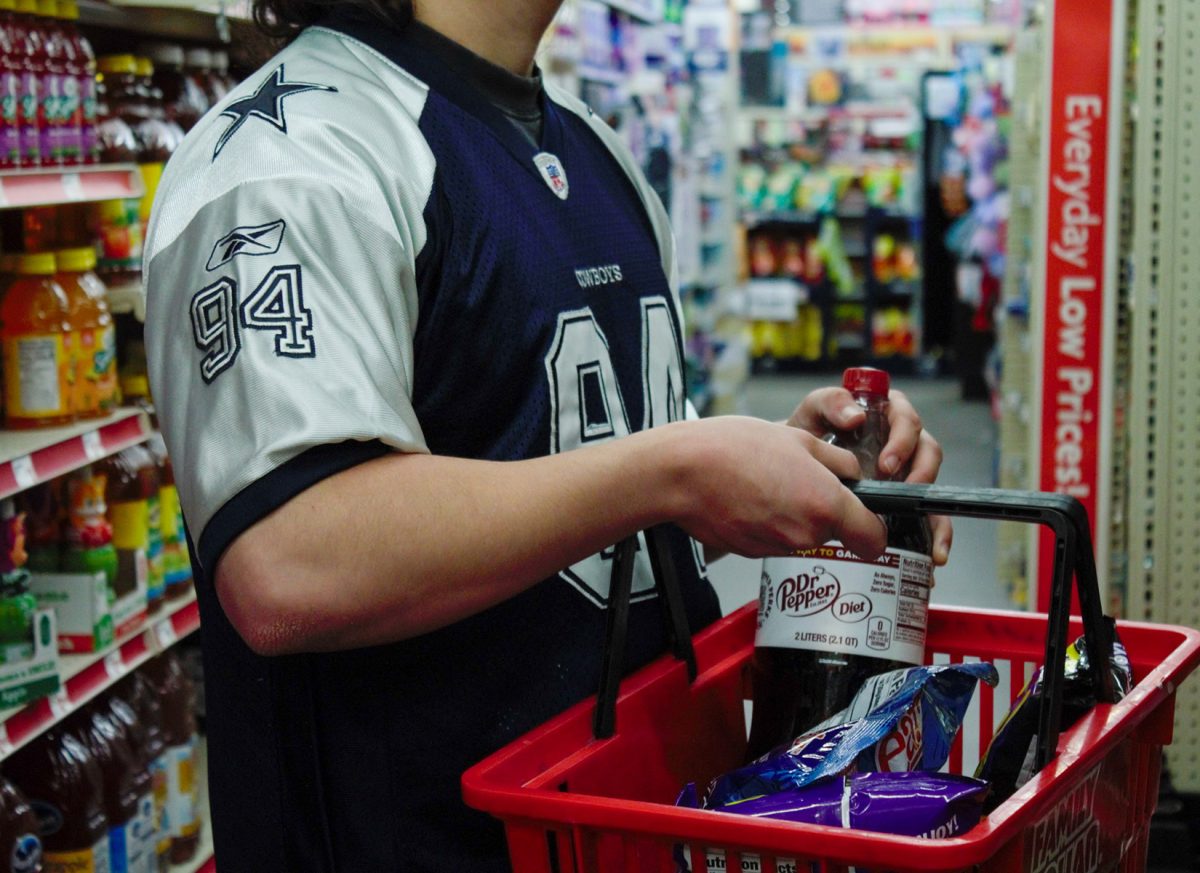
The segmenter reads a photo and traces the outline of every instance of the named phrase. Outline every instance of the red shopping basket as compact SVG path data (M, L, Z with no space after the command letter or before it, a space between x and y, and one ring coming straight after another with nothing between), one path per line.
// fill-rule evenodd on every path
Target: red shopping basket
M753 651L755 608L749 605L695 636L696 678L679 662L666 656L625 679L616 702L617 731L606 740L593 737L594 702L581 703L471 768L462 778L466 802L503 820L516 873L667 873L713 870L801 873L849 870L1065 873L1144 870L1150 818L1156 803L1162 747L1171 741L1176 687L1200 663L1200 631L1125 621L1116 625L1134 666L1135 687L1120 703L1101 703L1059 737L1060 676L1049 670L1040 730L1042 768L1028 783L966 834L948 839L919 839L674 807L674 799L686 781L701 783L740 764L746 741L744 703L750 697L747 667ZM1051 615L935 607L930 610L926 653L931 663L985 660L994 663L1002 680L996 689L981 685L954 746L948 770L971 775L994 730L1039 663L1062 664L1067 639L1102 633L1087 521L1078 502L1056 495L863 483L855 488L875 511L907 510L1044 522L1056 530L1058 553ZM1085 621L1067 617L1071 575L1077 576Z

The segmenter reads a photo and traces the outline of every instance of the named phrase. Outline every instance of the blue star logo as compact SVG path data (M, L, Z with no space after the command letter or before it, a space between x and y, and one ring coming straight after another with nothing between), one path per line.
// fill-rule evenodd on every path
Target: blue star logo
M213 155L214 161L231 138L252 117L265 121L286 135L287 129L283 106L284 98L308 91L318 91L337 92L336 88L326 85L302 82L286 82L282 63L258 88L254 94L231 103L219 114L234 119L233 123L222 133L216 144Z

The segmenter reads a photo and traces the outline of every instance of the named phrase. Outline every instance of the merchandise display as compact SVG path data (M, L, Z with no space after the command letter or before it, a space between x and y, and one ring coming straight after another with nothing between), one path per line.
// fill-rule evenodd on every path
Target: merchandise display
M933 583L932 538L927 517L896 515L887 517L888 549L877 561L863 561L838 542L763 561L755 655L752 667L754 710L746 756L750 761L799 736L845 707L870 676L923 661L929 593ZM853 452L866 479L889 478L879 467L879 456L889 435L887 412L890 381L887 373L865 367L846 370L842 383L866 413L865 423L853 434L836 434L831 442Z

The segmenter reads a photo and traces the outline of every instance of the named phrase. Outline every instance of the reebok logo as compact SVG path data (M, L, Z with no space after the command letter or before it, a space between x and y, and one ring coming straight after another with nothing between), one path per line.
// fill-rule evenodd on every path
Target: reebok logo
M623 281L623 275L620 265L614 264L604 266L585 268L575 270L575 276L580 286L586 289L615 283Z
M227 263L240 254L255 256L275 254L280 247L286 226L283 218L268 224L235 228L216 242L206 265L206 271L212 271Z

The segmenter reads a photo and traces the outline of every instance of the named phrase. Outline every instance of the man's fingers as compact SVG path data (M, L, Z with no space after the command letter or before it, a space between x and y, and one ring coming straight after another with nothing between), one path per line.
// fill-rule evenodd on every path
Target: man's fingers
M865 416L863 410L854 401L851 394L843 388L830 387L815 390L805 397L787 422L791 426L801 428L820 437L833 430L851 430L861 424Z
M879 463L880 472L887 476L891 476L901 469L902 465L914 455L922 430L922 423L915 409L902 392L893 389L889 396L889 414L890 434L887 443L880 454Z
M851 452L816 439L810 439L809 450L812 457L833 473L840 479L847 480L858 480L862 476L857 459Z
M918 439L916 449L912 457L909 472L905 481L917 483L932 483L936 480L943 458L943 452L939 444L928 431L922 430Z
M933 538L933 552L932 556L935 566L943 566L947 563L953 539L953 526L950 518L946 516L930 516Z
M847 489L842 488L843 508L840 538L843 544L857 555L868 560L873 560L883 553L887 543L887 530L882 520Z

